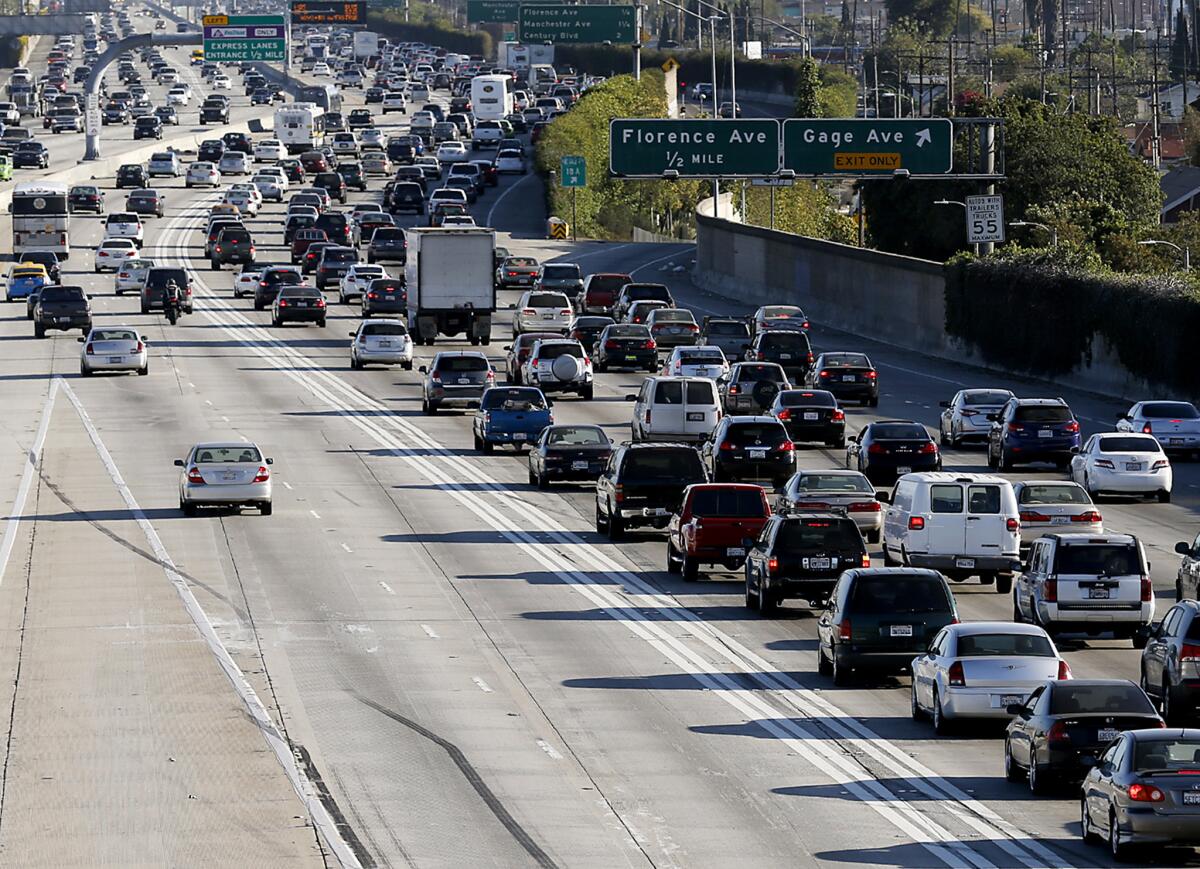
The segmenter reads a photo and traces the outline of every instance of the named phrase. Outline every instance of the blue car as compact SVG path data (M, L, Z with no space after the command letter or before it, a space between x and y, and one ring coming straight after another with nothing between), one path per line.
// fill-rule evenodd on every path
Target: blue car
M503 386L489 388L483 392L479 408L473 420L474 445L476 450L489 453L495 445L510 444L522 451L526 444L534 442L542 430L554 422L549 401L540 389L532 387Z
M1010 398L999 413L989 415L992 425L989 435L987 460L989 467L1006 471L1018 464L1047 462L1066 469L1073 454L1078 451L1081 441L1080 425L1067 403L1062 398L1042 399L1014 398Z
M32 269L15 266L7 282L6 297L8 301L16 301L29 298L32 294L39 292L47 281L44 269Z

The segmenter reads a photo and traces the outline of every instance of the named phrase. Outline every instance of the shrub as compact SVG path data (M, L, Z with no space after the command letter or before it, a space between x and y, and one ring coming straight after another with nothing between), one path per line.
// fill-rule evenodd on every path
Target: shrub
M367 27L394 41L408 41L429 43L453 52L490 57L493 52L492 36L484 31L465 32L440 23L404 23L403 12L399 10L378 11L370 9L367 16Z

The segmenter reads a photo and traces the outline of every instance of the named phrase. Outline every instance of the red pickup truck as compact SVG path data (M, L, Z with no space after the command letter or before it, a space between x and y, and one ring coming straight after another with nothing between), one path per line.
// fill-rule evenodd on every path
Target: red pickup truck
M697 580L700 564L720 564L730 570L738 570L746 558L745 539L758 537L771 513L765 490L756 484L704 483L688 486L684 493L681 508L668 525L667 554L667 568L669 572L682 574L683 580L692 581Z

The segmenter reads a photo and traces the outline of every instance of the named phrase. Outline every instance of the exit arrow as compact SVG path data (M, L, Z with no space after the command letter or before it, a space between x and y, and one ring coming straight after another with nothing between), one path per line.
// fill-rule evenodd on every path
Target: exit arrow
M924 128L926 129L919 130L916 135L916 144L919 149L926 144L931 142L932 137L929 128Z

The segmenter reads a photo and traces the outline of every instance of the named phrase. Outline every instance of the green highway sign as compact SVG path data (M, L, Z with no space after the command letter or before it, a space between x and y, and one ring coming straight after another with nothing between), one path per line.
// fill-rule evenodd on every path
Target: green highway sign
M519 0L467 0L467 23L504 23L517 21L518 17L520 4Z
M282 61L286 59L286 24L284 15L229 16L224 14L203 16L203 47L206 60L217 62L246 61Z
M783 168L792 170L799 175L889 175L903 169L912 175L933 175L950 173L953 161L953 122L945 118L885 119L801 119L787 119L783 123Z
M518 39L526 43L634 43L636 39L636 8L631 5L602 5L528 4L522 3L519 8L518 25Z
M620 177L668 177L711 178L772 176L779 172L780 125L776 119L618 119L610 121L610 173Z
M584 157L573 155L562 156L560 163L560 185L565 188L571 188L586 187L586 162Z

